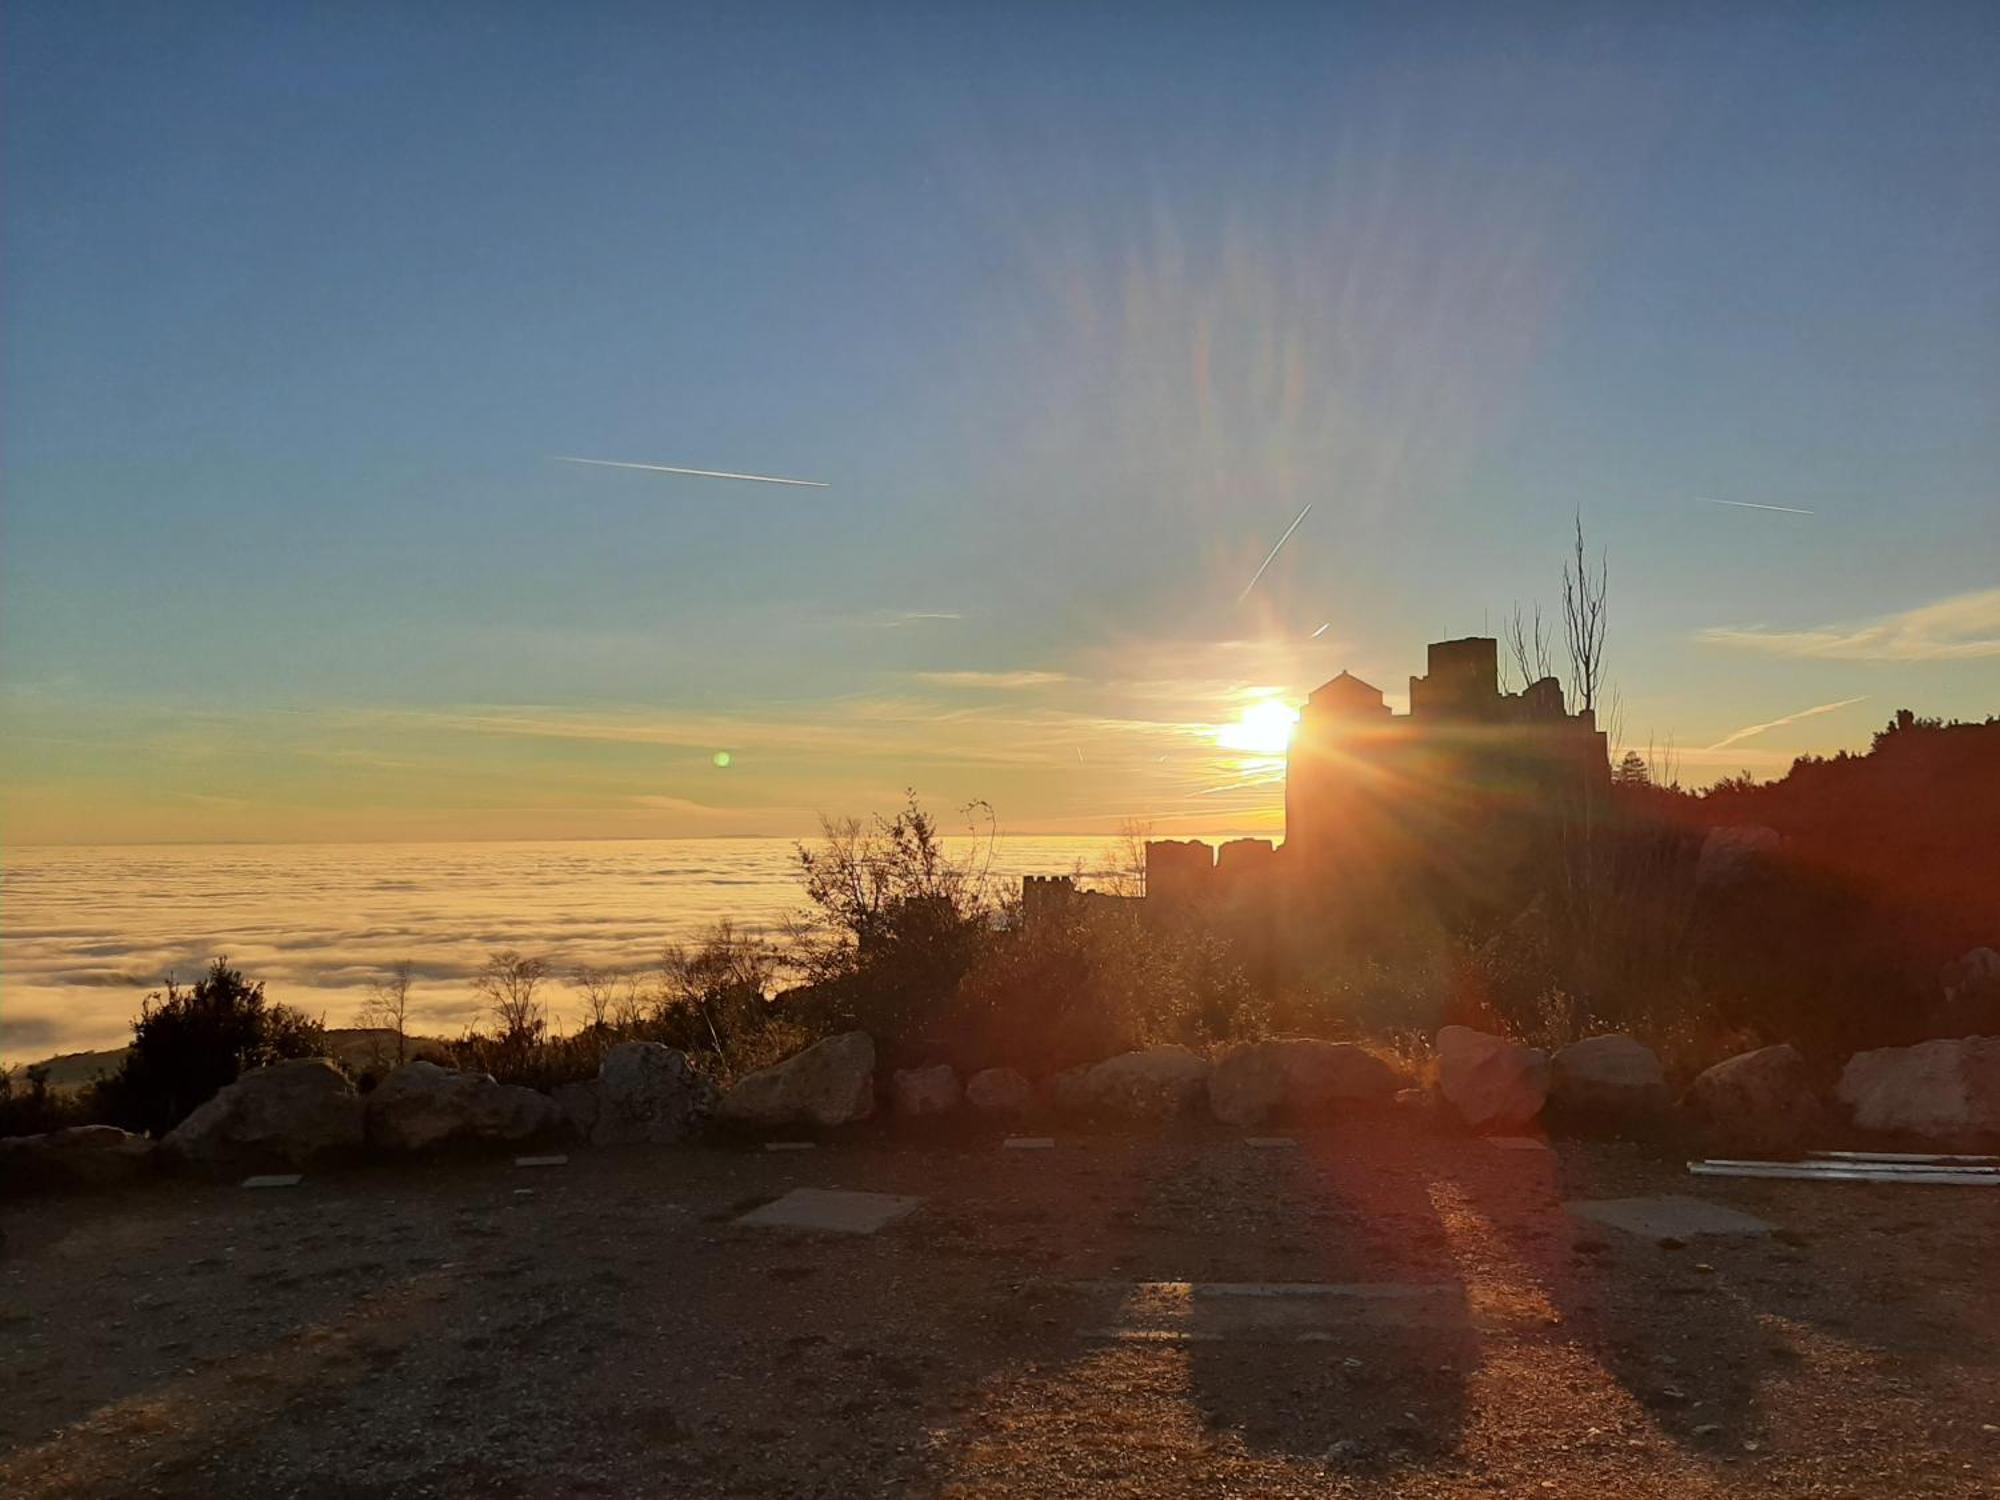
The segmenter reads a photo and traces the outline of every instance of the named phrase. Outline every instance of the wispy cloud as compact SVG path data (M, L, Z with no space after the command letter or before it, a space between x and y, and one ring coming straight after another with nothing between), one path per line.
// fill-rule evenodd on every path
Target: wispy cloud
M1777 656L1859 661L1946 661L2000 656L2000 587L1954 596L1873 620L1795 631L1776 631L1763 627L1712 627L1698 633L1701 643L1758 651Z
M1769 721L1743 726L1703 749L1709 752L1719 751L1772 729L1783 727L1805 719L1825 714L1865 701L1866 695L1810 707Z
M1016 690L1056 685L1076 680L1066 673L1041 670L986 671L973 670L927 671L913 674L917 680L936 686L1004 690Z

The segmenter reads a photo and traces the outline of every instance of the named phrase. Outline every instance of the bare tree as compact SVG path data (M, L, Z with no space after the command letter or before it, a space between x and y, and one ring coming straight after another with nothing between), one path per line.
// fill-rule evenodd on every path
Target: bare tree
M1553 675L1549 640L1540 603L1534 605L1531 619L1525 618L1520 603L1515 603L1511 618L1503 628L1503 640L1522 689Z
M624 1007L620 1001L629 992L636 991L636 978L622 971L597 968L580 964L571 973L569 983L583 998L586 1029L602 1032L611 1028Z
M1562 582L1564 629L1569 661L1569 697L1574 711L1594 711L1602 678L1608 584L1608 556L1601 551L1594 578L1591 573L1580 513L1576 514L1573 556L1564 563Z
M1117 836L1100 857L1100 868L1095 871L1078 871L1093 882L1094 888L1118 896L1139 897L1145 894L1146 847L1154 826L1148 821L1135 818L1121 820Z
M536 989L548 978L549 964L544 958L523 955L512 949L490 953L487 964L473 980L473 988L486 999L497 1023L501 1044L512 1046L529 1046L541 1040L547 1029L546 1009L536 997Z
M409 993L413 967L409 960L400 960L389 968L384 976L370 982L369 997L362 1006L359 1019L364 1027L393 1033L395 1065L401 1065L406 1059L408 1035Z

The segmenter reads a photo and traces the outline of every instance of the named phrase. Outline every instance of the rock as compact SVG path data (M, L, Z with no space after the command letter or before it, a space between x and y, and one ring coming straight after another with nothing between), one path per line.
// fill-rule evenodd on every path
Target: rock
M720 1116L739 1125L770 1128L793 1124L828 1127L864 1120L873 1115L875 1047L867 1033L855 1031L828 1038L776 1065L743 1076L721 1097Z
M926 1067L898 1070L892 1074L892 1091L896 1113L901 1116L915 1117L948 1113L957 1107L961 1098L961 1088L955 1071L946 1063Z
M1088 1079L1092 1064L1078 1064L1050 1076L1043 1081L1041 1093L1051 1109L1062 1115L1081 1115L1088 1110Z
M1694 1080L1683 1102L1717 1142L1757 1152L1783 1152L1819 1135L1824 1126L1824 1112L1800 1054L1789 1044L1781 1044L1734 1056L1704 1071Z
M1696 886L1705 889L1724 887L1738 883L1753 871L1758 862L1777 854L1782 842L1777 830L1761 825L1732 825L1711 829L1704 838L1696 868Z
M1235 1126L1254 1126L1278 1119L1300 1120L1321 1117L1347 1108L1385 1104L1408 1080L1382 1058L1357 1045L1305 1038L1281 1038L1241 1045L1228 1052L1208 1074L1207 1087L1211 1111L1219 1122Z
M371 1146L394 1151L417 1151L446 1145L524 1141L551 1130L561 1117L553 1100L529 1088L499 1084L489 1074L459 1071L421 1060L405 1063L393 1070L366 1098L366 1133Z
M1573 1117L1613 1122L1627 1122L1651 1118L1666 1110L1670 1096L1663 1068L1653 1051L1626 1034L1606 1034L1584 1038L1557 1051L1551 1060L1550 1102Z
M714 1085L693 1068L685 1054L661 1044L635 1041L618 1044L601 1060L597 1085L597 1110L589 1139L596 1145L677 1143L696 1133L714 1111L718 1094Z
M1034 1087L1024 1075L1012 1068L992 1068L973 1074L966 1083L965 1097L967 1105L981 1114L1019 1117L1032 1111L1036 1099Z
M551 1097L570 1133L579 1141L589 1142L593 1136L600 1112L600 1081L594 1078L560 1085L551 1091Z
M107 1125L95 1124L69 1127L46 1133L0 1139L0 1188L109 1186L132 1181L147 1174L154 1167L155 1143L147 1137Z
M174 1162L204 1168L224 1168L278 1159L296 1166L323 1154L358 1149L364 1138L364 1104L346 1075L330 1059L304 1057L248 1071L186 1117L161 1142L162 1155Z
M1940 983L1948 999L1957 997L1961 993L2000 987L2000 953L1989 947L1977 947L1941 967Z
M1945 1142L1982 1140L2000 1134L2000 1036L1930 1040L1914 1046L1863 1051L1849 1060L1840 1078L1836 1095L1862 1129L1910 1134Z
M1539 1115L1549 1091L1549 1061L1546 1052L1463 1026L1447 1026L1438 1033L1439 1091L1464 1122L1475 1129L1505 1129L1523 1126Z
M1130 1119L1166 1119L1186 1113L1203 1097L1210 1064L1183 1046L1167 1045L1121 1054L1092 1066L1084 1076L1081 1090L1084 1108L1093 1114Z

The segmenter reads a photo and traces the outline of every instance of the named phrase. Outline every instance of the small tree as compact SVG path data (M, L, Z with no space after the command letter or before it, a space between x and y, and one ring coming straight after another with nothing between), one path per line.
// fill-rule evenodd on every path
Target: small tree
M1576 517L1572 558L1565 561L1562 577L1562 600L1565 638L1569 662L1569 697L1574 711L1595 711L1602 678L1607 618L1608 556L1601 551L1594 578L1591 572L1579 511Z
M384 976L370 982L370 995L361 1008L359 1019L364 1027L393 1033L394 1064L400 1066L406 1059L408 1035L409 992L413 969L409 960L401 960L391 966Z
M955 860L945 848L935 822L910 793L905 807L892 819L877 818L871 828L854 819L824 820L821 845L796 850L800 873L812 909L791 924L791 961L810 983L824 1023L859 1026L887 1042L914 1042L950 995L975 957L993 911L987 883L993 829L991 808L977 802L966 809L986 812L987 850Z
M251 983L219 955L202 978L184 990L170 974L162 991L148 995L133 1026L133 1039L118 1073L100 1084L99 1105L113 1120L135 1129L164 1133L245 1071L285 1059L326 1054L324 1025L293 1007L267 1002L262 982Z
M487 964L473 980L473 988L485 998L496 1022L498 1044L511 1051L524 1051L538 1044L547 1033L547 1012L535 993L549 975L549 963L541 957L527 956L510 949L490 953Z
M1626 788L1641 788L1651 785L1651 775L1646 759L1635 750L1628 750L1612 770L1612 781L1614 786Z
M777 956L761 936L739 932L726 918L709 929L696 944L670 944L662 954L656 1027L664 1040L685 1050L712 1051L725 1073L736 1071L746 1058L762 1051L758 1044L776 1020L767 996L777 973Z

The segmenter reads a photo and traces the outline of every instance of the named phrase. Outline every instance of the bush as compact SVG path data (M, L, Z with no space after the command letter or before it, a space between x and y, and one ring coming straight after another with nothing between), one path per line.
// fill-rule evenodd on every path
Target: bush
M935 821L912 796L903 811L866 829L858 820L825 821L820 846L797 849L798 868L812 908L793 924L789 961L807 982L787 1003L787 1017L814 1034L856 1028L868 1031L888 1048L895 1064L901 1043L930 1034L990 935L994 909L988 893L985 862L975 855L956 861L945 852Z
M290 1006L267 1002L262 982L251 983L219 955L202 978L185 990L169 975L163 991L148 995L133 1026L133 1039L118 1072L94 1087L97 1116L131 1129L163 1134L247 1070L292 1058L327 1055L323 1023Z
M45 1065L31 1065L16 1071L0 1069L0 1137L36 1134L89 1122L88 1100L80 1091L58 1092L49 1086L49 1068Z
M1006 1065L1036 1076L1143 1046L1174 1042L1196 1045L1264 1035L1269 1017L1225 942L1205 926L1147 922L1137 907L1080 905L1014 923L991 939L952 996L932 1040L935 1050L967 1067Z

